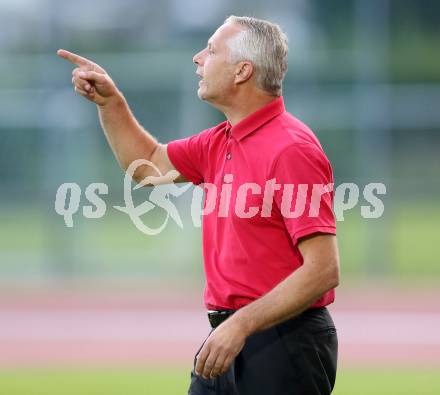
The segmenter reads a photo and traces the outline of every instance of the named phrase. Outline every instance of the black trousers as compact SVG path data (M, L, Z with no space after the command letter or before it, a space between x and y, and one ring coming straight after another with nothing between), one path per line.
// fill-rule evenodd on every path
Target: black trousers
M205 379L194 374L194 368L191 374L191 382L188 395L325 395L331 393L335 383L337 363L338 342L335 326L326 307L310 309L293 318L266 330L252 335L247 339L244 347L225 374L214 379Z

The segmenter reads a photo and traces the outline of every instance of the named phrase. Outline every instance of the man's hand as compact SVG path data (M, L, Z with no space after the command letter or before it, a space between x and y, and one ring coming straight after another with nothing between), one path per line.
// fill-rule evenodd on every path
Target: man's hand
M232 362L242 349L244 345L247 336L245 331L239 320L235 320L233 315L213 331L204 344L201 350L197 356L197 362L195 368L196 375L202 375L205 379L210 378L214 378L225 373L228 369Z
M69 61L78 67L72 71L72 83L76 92L84 97L100 106L106 105L112 98L117 96L118 92L115 84L103 68L91 61L78 55L62 49L57 51L57 55Z

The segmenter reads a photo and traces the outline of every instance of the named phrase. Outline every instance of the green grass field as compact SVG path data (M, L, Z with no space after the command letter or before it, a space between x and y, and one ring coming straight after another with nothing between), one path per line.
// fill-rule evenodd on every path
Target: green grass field
M186 394L189 381L187 372L178 368L154 370L150 369L141 370L139 368L131 370L92 369L88 370L14 370L0 371L0 394L5 395L76 395L80 394L95 395L148 395L152 394L171 395ZM333 394L338 395L435 395L440 394L440 376L439 371L391 370L362 370L347 369L339 372L336 387ZM258 395L271 395L269 394L254 394Z
M25 277L27 273L63 270L63 265L70 271L73 267L76 274L88 276L92 273L106 273L113 274L127 273L164 276L171 275L194 277L195 274L201 274L201 228L194 228L189 218L184 218L184 231L171 221L162 233L156 236L147 236L136 229L128 217L123 214L110 211L103 219L87 220L78 215L74 228L66 228L62 218L51 211L45 214L37 210L12 207L0 212L3 225L0 229L0 250L5 259L0 259L0 275L3 271L16 273ZM433 202L415 202L387 207L383 218L366 220L360 216L359 210L345 213L345 220L337 222L342 274L363 278L375 273L383 278L414 279L430 279L440 276L440 267L437 254L433 254L433 247L440 242L438 227L440 220L440 207ZM151 218L150 225L161 222L163 218Z

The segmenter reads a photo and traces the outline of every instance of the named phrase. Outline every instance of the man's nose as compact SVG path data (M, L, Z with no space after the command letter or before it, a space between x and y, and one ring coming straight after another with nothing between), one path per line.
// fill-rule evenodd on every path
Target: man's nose
M201 65L202 58L201 55L203 51L198 52L195 56L194 54L193 60L193 63L199 66Z

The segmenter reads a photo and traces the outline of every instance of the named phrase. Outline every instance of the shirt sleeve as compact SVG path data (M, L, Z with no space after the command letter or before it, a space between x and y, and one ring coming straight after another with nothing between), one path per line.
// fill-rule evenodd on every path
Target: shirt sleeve
M178 172L182 174L185 178L194 184L197 185L204 182L207 162L206 159L210 133L210 128L197 134L184 138L172 141L167 144L167 153L170 160Z
M281 184L281 188L274 193L274 201L277 209L281 214L288 232L295 246L300 238L316 233L336 234L336 226L333 210L334 186L333 173L330 163L321 148L310 144L298 144L286 148L278 157L273 167L273 173L277 184ZM291 185L286 187L287 183Z

